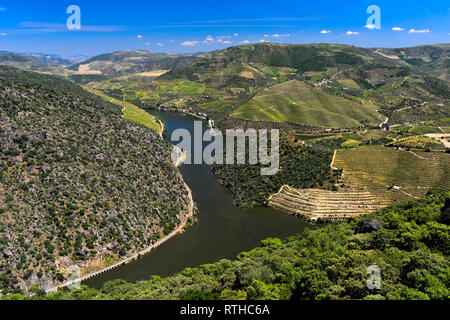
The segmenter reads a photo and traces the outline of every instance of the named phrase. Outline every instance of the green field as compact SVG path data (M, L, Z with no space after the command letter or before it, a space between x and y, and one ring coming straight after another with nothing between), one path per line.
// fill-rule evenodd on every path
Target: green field
M85 89L90 92L95 94L116 105L121 106L124 114L124 119L146 127L152 129L158 133L161 131L161 127L156 118L145 111L141 109L134 105L127 102L118 100L108 96L96 90L86 87Z
M419 126L410 126L398 127L392 130L405 133L422 134L435 134L444 133L439 127L435 126L432 126L423 125Z
M364 146L353 149L338 150L333 166L344 170L344 181L352 187L356 187L365 188L375 195L380 196L387 200L393 202L413 200L426 194L428 190L434 187L445 189L450 189L450 155L442 152L417 152L413 153L404 151L397 151L390 148L375 146ZM393 188L395 186L401 189Z
M239 107L232 115L233 118L238 118L252 120L261 120L281 122L285 121L324 127L356 127L363 126L362 121L367 120L373 123L379 123L386 118L376 112L377 107L366 100L360 102L355 99L352 100L330 94L319 88L312 87L300 81L291 81L286 83L274 86L264 90L247 103Z

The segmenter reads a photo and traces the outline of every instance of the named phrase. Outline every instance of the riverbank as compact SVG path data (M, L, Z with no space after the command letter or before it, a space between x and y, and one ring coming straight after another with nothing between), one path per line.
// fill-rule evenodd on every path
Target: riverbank
M184 185L188 192L189 206L188 210L188 214L183 220L181 224L173 231L165 237L159 240L154 244L147 248L137 253L132 256L122 260L114 264L97 271L88 274L81 277L64 283L58 286L45 290L46 293L56 292L59 289L65 288L82 282L99 275L134 261L139 258L150 253L153 250L157 248L175 236L183 232L190 218L194 217L194 211L195 205L192 194L192 191L188 185L185 182ZM180 173L181 178L183 178Z
M195 199L195 219L199 221L188 228L181 234L173 238L140 259L128 263L83 282L83 285L99 289L103 287L106 282L119 279L132 283L149 279L153 276L168 277L178 273L188 268L194 268L204 264L214 263L223 259L234 259L238 254L252 249L260 245L261 240L274 237L283 239L298 234L311 225L304 220L272 208L254 208L246 211L234 206L230 193L221 185L212 171L210 166L204 164L200 165L182 165L180 169L183 179L192 191L192 195ZM155 112L155 116L164 121L167 142L175 143L169 139L176 130L185 129L194 134L194 118L179 112L165 112Z

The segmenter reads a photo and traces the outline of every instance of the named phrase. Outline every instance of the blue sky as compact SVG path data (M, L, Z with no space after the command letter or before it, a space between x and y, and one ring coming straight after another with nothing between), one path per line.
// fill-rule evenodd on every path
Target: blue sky
M169 52L186 53L215 50L237 45L266 41L285 43L343 43L366 47L397 47L450 42L450 5L448 1L440 0L425 1L329 0L306 1L300 0L262 0L256 1L240 0L180 1L148 0L144 1L130 0L125 1L83 0L34 1L0 0L0 51L55 53L63 56L86 55L90 56L111 51L144 49L153 52ZM81 10L81 31L67 30L66 21L69 16L66 12L68 5L78 5ZM378 5L381 10L381 29L372 29L365 27L370 14L366 12L369 5Z

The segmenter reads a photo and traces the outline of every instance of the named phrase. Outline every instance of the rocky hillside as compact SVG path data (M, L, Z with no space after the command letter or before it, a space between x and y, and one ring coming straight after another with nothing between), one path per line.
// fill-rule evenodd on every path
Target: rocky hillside
M101 267L144 249L172 230L186 215L189 202L188 193L180 175L170 160L170 147L151 130L123 120L121 108L109 103L66 80L7 67L0 67L0 288L4 293L19 290L26 291L32 283L39 282L42 287L46 288L65 280L68 266L77 265L86 271Z

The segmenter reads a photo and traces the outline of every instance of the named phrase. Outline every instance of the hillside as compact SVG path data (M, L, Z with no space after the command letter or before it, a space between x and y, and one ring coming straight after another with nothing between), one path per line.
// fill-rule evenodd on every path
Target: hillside
M4 51L0 51L0 65L8 66L26 70L49 74L64 76L72 74L72 72L65 67L72 64L71 60L62 58L55 56L40 54L29 54L15 53Z
M175 54L157 53L149 53L151 52L140 50L142 51L122 51L96 56L77 64L72 65L69 69L76 72L79 75L102 75L108 77L116 77L149 71L158 70L167 70L183 66L192 62L198 59L194 56L187 56Z
M376 112L378 108L370 102L349 97L341 97L327 93L323 89L309 85L303 82L297 80L273 86L260 92L248 102L240 106L231 116L234 118L253 120L262 120L280 122L294 122L313 126L330 127L359 127L370 122L375 125L381 123L386 118Z
M343 45L322 44L296 45L261 43L230 48L196 56L197 61L167 69L157 66L161 69L169 71L154 79L134 77L92 80L89 85L119 99L125 100L137 105L151 108L162 107L192 109L205 112L217 120L225 120L230 117L257 120L282 121L292 121L307 124L313 123L325 126L342 125L346 127L375 124L380 118L372 110L377 108L384 118L392 118L393 123L414 122L446 118L450 113L450 91L448 83L433 76L433 72L425 68L419 68L399 58L394 59L382 51ZM269 94L276 94L277 89L286 88L277 86L292 80L302 81L306 85L315 87L315 97L309 106L310 94L305 99L298 93L294 98L294 104L283 101L282 106L276 107L278 114L273 114L274 109L266 112L267 102L270 106L272 101L261 101L258 96ZM337 107L348 101L352 115L345 114L343 119L337 119L334 123L325 119L330 117L329 108L321 108L322 103L335 100ZM312 120L295 113L302 113L306 106L316 109ZM355 104L364 106L355 114ZM304 106L294 111L293 105ZM250 112L240 112L246 108Z
M415 67L424 72L426 72L443 80L450 81L449 68L450 70L450 44L437 44L439 45L418 46L409 48L385 49L379 50L384 54L390 55L392 59L399 59Z
M5 299L92 300L284 300L296 301L307 300L446 300L449 294L448 271L450 267L448 259L450 239L449 235L450 193L432 196L420 201L405 203L367 216L382 222L382 230L363 234L357 226L364 218L357 218L347 221L318 227L286 240L268 239L261 242L261 246L249 252L240 253L234 261L226 260L193 268L189 268L178 274L167 278L154 277L134 284L119 280L108 282L99 290L83 286L80 290L62 291L46 296L38 290L35 298L13 295ZM373 265L380 266L382 280L380 289L369 290L367 286L368 267Z
M5 293L17 290L27 291L31 283L37 282L44 288L49 288L67 278L67 267L78 265L85 272L98 269L141 251L172 231L187 215L190 202L187 189L178 171L173 165L170 158L171 147L160 138L156 132L123 119L121 107L112 104L84 90L70 81L8 67L0 67L0 217L0 289Z

